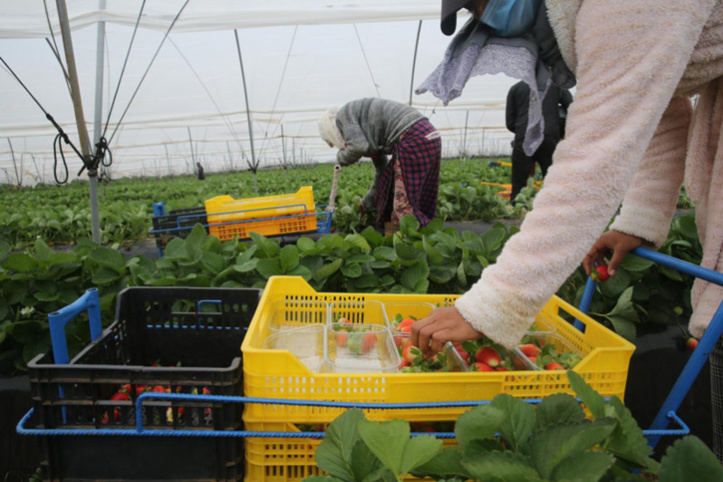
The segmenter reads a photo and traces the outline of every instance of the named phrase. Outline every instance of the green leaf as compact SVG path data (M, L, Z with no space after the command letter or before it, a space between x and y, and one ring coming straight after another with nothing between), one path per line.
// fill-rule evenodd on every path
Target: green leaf
M575 398L568 394L559 393L553 394L543 399L536 409L536 415L535 432L550 425L558 424L582 422L586 417L583 409Z
M691 435L678 440L668 449L659 469L658 474L658 482L703 481L723 480L723 467L711 450L698 438Z
M106 267L101 267L92 273L92 277L91 279L93 284L104 286L112 283L118 280L122 276L119 272L113 269Z
M630 274L624 269L619 269L614 276L604 282L598 283L598 287L603 295L608 298L614 299L621 295L628 288L632 289Z
M352 474L354 475L354 480L361 481L375 474L384 469L382 462L374 454L361 438L359 438L352 448L350 465Z
M303 278L307 281L311 281L313 279L313 275L311 271L307 268L305 266L299 265L292 270L285 274L292 276L299 276Z
M464 453L460 446L448 446L441 449L439 453L427 462L418 466L412 473L417 477L440 476L447 478L451 476L460 476L468 479L470 475L467 470L463 467L462 462Z
M578 396L590 411L594 418L600 418L605 416L605 406L606 404L604 398L600 395L586 383L580 375L572 370L568 370L567 375L572 388Z
M636 324L628 319L617 316L607 316L608 320L610 321L614 328L617 333L624 338L629 341L634 342L636 338Z
M375 258L369 254L357 253L359 254L354 254L345 259L347 263L357 263L361 264L374 262Z
M500 248L504 242L507 234L505 228L494 228L487 231L480 236L482 242L485 248L487 254L491 253Z
M294 269L298 266L299 262L299 251L297 247L293 245L286 245L281 249L280 254L280 262L281 272L285 274Z
M5 268L12 271L21 272L28 272L37 268L38 264L34 258L24 253L13 253L8 256L3 263Z
M430 271L429 267L425 261L422 258L420 261L406 268L403 272L401 278L402 285L411 290L414 291L420 281L426 280L429 275Z
M254 244L258 247L261 252L261 257L272 258L272 259L278 257L280 249L277 243L273 242L267 238L255 232L251 232L249 235L253 241Z
M2 260L10 253L11 249L10 244L3 240L0 240L0 261Z
M97 263L101 266L113 269L117 272L122 272L125 265L125 257L118 252L112 249L103 247L99 247L90 252L89 258Z
M420 466L426 463L439 453L442 447L443 441L431 436L417 436L407 440L403 453L400 472L405 475Z
M467 278L464 269L464 263L462 262L457 266L456 273L457 281L460 286L465 287L467 286Z
M648 468L655 467L656 463L650 456L653 450L648 444L645 436L630 412L623 404L618 397L611 397L609 403L608 407L612 409L612 413L618 421L616 428L608 441L604 444L604 448L617 457L634 464L641 468Z
M204 251L202 257L202 264L206 270L214 274L218 274L226 268L226 259L220 255L209 251Z
M359 434L369 448L393 474L397 475L401 473L401 468L405 450L406 443L410 438L410 431L409 424L405 421L398 419L394 419L390 421L380 422L374 422L366 420L361 420L358 425Z
M312 251L316 246L315 241L310 238L301 236L297 241L296 245L298 249L302 252Z
M610 419L598 419L592 422L587 420L580 423L551 425L533 434L531 443L530 454L533 464L541 476L546 479L550 477L551 473L560 462L570 456L584 452L599 444L608 437L616 427L616 423Z
M578 482L592 482L600 480L606 473L613 464L615 460L611 455L603 452L588 452L586 453L577 453L561 461L554 469L551 476L551 480L555 481Z
M501 423L503 422L507 415L505 411L488 405L481 405L468 410L460 415L455 424L455 433L458 443L463 446L477 439L490 439L494 437Z
M202 255L202 250L208 236L209 236L204 227L200 223L196 223L186 239L185 249L190 259L200 259Z
M442 266L431 266L430 268L429 279L435 283L440 284L444 284L448 282L456 276L457 271L456 267L445 265Z
M465 460L462 462L464 466L475 479L486 481L518 482L522 481L529 482L537 482L542 480L537 472L529 463L528 458L522 455L507 451L508 452L489 452L473 459Z
M630 272L642 272L646 271L655 264L654 262L640 257L633 255L629 256L626 256L619 266Z
M331 276L339 270L343 262L342 258L338 258L330 263L326 264L319 269L314 273L314 279L317 281L321 281L325 280Z
M394 475L404 475L418 466L428 461L438 453L442 445L442 441L430 436L421 436L410 439L410 431L408 422L398 419L384 422L373 422L365 420L360 421L358 426L359 434L369 448Z
M371 251L371 247L367 241L362 235L358 234L347 235L344 239L346 245L351 248L352 247L360 248L363 252L367 252Z
M395 244L394 250L397 257L404 262L409 263L416 261L420 257L421 253L417 249L412 246L404 244L400 242Z
M240 264L233 265L233 269L238 272L243 273L250 272L256 270L260 258L253 258Z
M531 432L535 425L535 409L532 405L510 395L506 394L498 394L492 401L491 406L504 412L508 415L500 425L498 430L501 437L507 442L508 446L511 450L518 451L529 440Z
M422 241L424 251L431 265L440 265L445 262L445 258L443 254L433 246L429 242L427 237L425 236Z
M44 260L48 260L49 258L54 252L47 244L44 240L37 238L34 243L35 253L37 257Z
M35 342L42 337L44 333L47 333L49 329L47 325L37 321L32 320L30 321L23 321L14 323L5 329L15 340L22 344L27 344Z
M342 273L345 277L354 279L360 277L362 274L362 270L361 266L357 263L345 263L341 268Z
M394 249L387 246L380 246L375 248L373 252L373 256L378 260L382 260L392 262L397 259L396 253Z
M360 439L359 430L359 423L365 420L363 411L359 409L351 409L344 412L332 421L328 428L325 436L315 453L315 460L320 469L346 481L353 481L357 480L352 468L352 452L355 446Z
M278 259L266 259L259 259L256 268L257 270L263 277L268 279L272 276L276 276L282 274Z

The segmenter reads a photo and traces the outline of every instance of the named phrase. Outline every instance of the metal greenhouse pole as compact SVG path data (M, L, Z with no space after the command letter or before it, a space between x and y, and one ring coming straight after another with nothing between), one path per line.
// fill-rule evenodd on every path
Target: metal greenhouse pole
M422 25L422 19L419 22L417 34L416 39L415 46L411 76L410 88L409 101L409 106L413 105L412 104L412 100L414 88L414 77L416 66L417 54Z
M90 163L91 155L91 145L87 128L85 121L75 60L67 9L65 0L56 0L57 7L63 42L69 80L80 144L83 160L88 170L90 195L92 238L96 243L100 243L99 218L97 188L97 168Z
M104 56L105 35L106 33L104 21L99 21L97 25L96 59L95 100L94 125L94 129L93 138L96 143L100 142L102 134L103 84ZM99 0L99 10L105 10L106 6L106 0Z
M253 167L255 192L258 193L257 178L257 170L258 166L256 161L254 147L252 123L250 114L248 98L246 81L240 46L237 30L234 29L235 38L241 71L244 94L246 109L248 128L252 161L251 163Z

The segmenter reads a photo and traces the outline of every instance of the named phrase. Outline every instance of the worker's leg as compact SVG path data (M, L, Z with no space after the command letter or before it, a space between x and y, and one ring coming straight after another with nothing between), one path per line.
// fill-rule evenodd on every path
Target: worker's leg
M525 155L521 148L514 146L511 158L512 164L512 170L511 183L512 185L510 199L511 205L515 203L515 198L526 185L532 168L534 168L535 163L531 158Z
M394 187L392 213L390 222L385 224L385 235L392 234L398 230L401 219L406 215L414 215L413 207L409 201L404 183L401 164L398 158L394 159Z
M547 174L547 172L552 163L554 151L557 145L558 141L552 138L545 137L542 143L533 156L535 160L540 167L540 169L543 179ZM534 171L532 175L534 178Z

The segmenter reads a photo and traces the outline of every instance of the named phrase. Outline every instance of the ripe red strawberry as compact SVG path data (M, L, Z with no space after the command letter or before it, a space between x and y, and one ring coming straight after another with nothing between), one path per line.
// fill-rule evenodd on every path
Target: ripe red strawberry
M509 371L509 369L503 366L497 366L499 367L495 368L495 371Z
M378 341L378 336L374 333L367 333L362 340L361 348L363 353L367 353L373 349L377 345Z
M554 362L553 362L546 365L545 366L545 370L564 370L564 367L558 363Z
M605 264L600 264L595 266L592 271L590 276L594 281L599 282L603 282L607 281L610 277L608 270L608 266Z
M415 321L414 319L410 318L404 318L399 324L396 328L397 331L406 332L411 332L411 326Z
M697 347L699 342L696 338L692 337L689 337L686 342L686 348L690 351L694 351Z
M478 350L475 355L475 361L483 363L493 368L499 366L501 362L501 359L498 352L494 348L490 347L483 347Z
M335 338L337 346L342 347L346 346L348 338L348 334L345 332L339 332L335 334Z
M523 344L518 347L523 354L529 358L536 357L539 352L539 348L535 345L531 343L527 343L529 344Z
M405 358L403 358L400 363L399 368L400 369L404 368L405 367L410 366L410 362Z
M491 372L495 371L495 369L486 364L482 362L476 362L474 365L475 371L482 372Z
M130 400L129 394L125 391L118 391L113 394L110 399L114 401L125 401Z
M155 393L166 393L166 388L160 385L157 385L153 387L151 391Z
M411 364L415 363L414 362L414 358L422 355L421 350L413 345L411 344L404 348L402 353L402 357Z

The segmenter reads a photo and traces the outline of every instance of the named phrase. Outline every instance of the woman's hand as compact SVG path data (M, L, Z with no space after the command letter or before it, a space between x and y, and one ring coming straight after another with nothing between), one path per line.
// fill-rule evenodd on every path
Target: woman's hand
M458 343L479 338L484 335L476 330L464 319L456 308L452 307L436 308L427 317L417 321L411 325L411 340L413 344L421 349L425 356L441 351L446 342Z
M643 239L614 230L610 230L602 234L595 243L586 256L583 261L583 266L587 275L590 275L593 266L597 263L604 263L604 257L610 257L610 261L608 265L608 275L613 276L626 255L629 252L643 244Z

